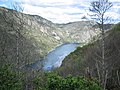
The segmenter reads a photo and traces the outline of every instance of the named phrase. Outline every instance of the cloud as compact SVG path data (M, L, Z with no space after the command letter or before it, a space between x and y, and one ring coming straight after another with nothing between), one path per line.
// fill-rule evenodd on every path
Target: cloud
M49 20L50 20L55 23L66 23L76 21L82 20L81 19L84 15L88 17L89 19L90 17L86 14L91 12L89 12L90 2L94 0L11 0L15 2L21 3L24 8L24 13L30 14L34 14L39 15ZM120 1L116 0L110 0L114 5L111 9L106 15L110 15L115 19L117 19L119 16L118 12L120 11Z
M66 23L78 20L81 20L81 18L85 12L85 8L89 6L85 4L87 2L83 1L81 2L79 1L78 3L78 0L76 0L76 3L75 0L33 0L35 1L31 0L25 0L21 2L23 3L22 5L24 8L24 13L32 14L36 14L41 16L45 18L54 22L55 23Z
M40 0L36 0L33 4L32 1L27 1L27 2L27 4L25 3L24 2L26 2L25 0L23 3L22 5L24 8L24 13L32 14L36 14L41 16L45 18L54 22L55 23L66 23L71 21L75 21L79 18L77 17L81 18L81 14L86 12L85 11L84 9L81 9L77 6L75 5L74 7L74 3L73 0L68 0L70 1L66 0L67 1L63 0L53 0L49 1L51 0L44 0L46 1L42 0L42 1L37 3L37 1L41 1ZM50 1L54 1L52 2ZM35 4L36 3L38 4Z
M9 7L5 4L0 4L0 6L5 7Z

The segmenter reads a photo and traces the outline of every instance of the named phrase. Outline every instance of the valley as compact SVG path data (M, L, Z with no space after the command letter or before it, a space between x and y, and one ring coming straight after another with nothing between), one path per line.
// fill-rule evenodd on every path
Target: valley
M120 88L120 59L119 61L120 55L120 23L114 24L109 24L104 23L104 17L103 19L104 11L101 15L98 11L98 16L102 17L99 23L96 19L96 22L92 20L84 20L66 23L53 23L52 21L48 20L43 17L37 15L27 14L23 13L16 9L16 10L6 8L0 6L0 83L0 90L119 90ZM103 0L104 3L108 3L108 1ZM112 5L110 2L107 6Z
M56 24L42 17L35 15L31 15L20 13L14 10L9 9L2 7L0 7L0 28L1 36L0 34L1 42L0 40L1 46L0 53L1 53L0 57L6 60L6 62L12 62L9 60L13 60L13 62L17 63L16 56L16 52L18 52L19 56L18 56L20 60L19 61L20 67L23 67L23 65L33 63L38 60L41 60L45 55L56 47L62 44L67 43L80 43L84 44L89 42L92 38L92 37L97 35L100 33L99 28L94 28L91 26L96 24L94 22L86 21L73 22L65 24ZM6 52L10 52L11 53L6 53ZM17 49L16 47L17 45ZM3 51L4 49L4 53Z

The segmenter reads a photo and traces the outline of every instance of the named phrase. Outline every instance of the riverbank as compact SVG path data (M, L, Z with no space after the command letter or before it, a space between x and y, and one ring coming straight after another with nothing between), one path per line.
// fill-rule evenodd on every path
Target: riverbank
M56 68L60 67L64 58L68 55L75 50L76 50L76 47L81 45L79 44L81 43L65 43L63 44L62 44L58 46L52 50L46 55L44 57L42 60L39 60L34 63L30 65L33 69L37 69L38 70L39 69L48 70L48 71L53 69Z

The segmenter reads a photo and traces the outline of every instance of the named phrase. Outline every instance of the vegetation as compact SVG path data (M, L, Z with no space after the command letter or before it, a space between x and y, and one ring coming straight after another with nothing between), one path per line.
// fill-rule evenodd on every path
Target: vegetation
M84 77L74 77L70 75L64 78L56 74L48 74L47 79L47 87L46 85L47 89L48 90L64 90L62 89L67 90L102 90L102 89L96 81L88 79Z
M45 73L43 77L39 76L34 77L31 81L32 82L28 82L28 83L32 83L33 87L31 88L30 87L32 86L30 86L26 89L30 88L30 89L39 90L64 90L62 89L67 90L103 90L100 86L98 82L97 81L97 80L87 78L83 77L74 77L70 75L64 78L64 77L57 75L59 74L53 73ZM25 86L24 86L26 82L25 81L23 76L26 76L23 74L21 74L22 76L23 77L19 78L20 76L20 73L19 75L11 70L10 66L3 66L5 67L0 67L0 90L24 90L25 88Z
M16 73L12 71L10 66L6 65L7 66L3 66L1 67L0 65L0 90L22 90L22 82L18 77L17 73Z
M82 75L86 76L87 77L92 77L97 78L98 82L99 80L99 78L97 68L98 68L97 65L101 66L100 65L96 63L96 60L100 61L101 59L102 58L98 56L101 55L101 45L99 44L101 41L102 40L98 40L90 44L86 45L82 47L78 47L75 51L65 58L61 67L57 69L57 72L61 75L66 76L70 74L75 76ZM106 51L105 58L106 62L105 60L106 65L105 66L109 72L107 75L106 88L109 90L109 89L118 88L118 90L119 90L120 86L120 68L120 59L119 61L120 55L120 51L119 53L120 47L120 39L119 41L120 35L120 31L119 33L120 28L120 24L119 23L113 27L113 29L107 32L106 33L107 36L105 38L105 53ZM103 74L101 73L100 73L101 75Z
M77 49L66 57L63 62L61 67L55 70L56 71L61 75L64 76L66 76L70 74L75 75L73 76L84 75L85 75L85 73L83 74L84 71L83 69L82 71L83 71L81 74L81 70L83 68L84 67L83 62L84 62L83 58L86 57L84 55L87 49L92 47L95 45L92 43L90 44L85 45L82 47L77 47Z
M120 31L120 23L116 24L113 28L114 31Z
M1 21L0 28L0 90L105 90L105 89L109 90L120 89L120 39L119 41L120 35L120 22L111 29L113 30L105 31L106 24L104 24L106 19L104 16L107 10L112 7L112 3L109 3L108 0L98 0L91 3L92 8L90 10L98 17L94 19L96 19L101 31L101 35L97 37L98 40L95 39L86 45L82 47L78 47L75 51L65 58L61 67L49 73L49 72L45 73L44 71L40 70L34 70L30 68L26 68L26 65L29 65L33 61L38 60L40 56L44 56L47 52L60 43L69 41L75 39L76 42L80 39L79 35L81 35L81 30L78 34L79 28L75 31L73 26L80 28L79 23L83 29L86 22L83 22L83 26L80 22L59 25L57 26L51 22L46 20L41 17L33 15L27 15L19 12L19 13L14 10L2 8L0 8L0 23ZM67 31L68 28L71 28L72 30ZM85 34L89 36L88 31ZM70 34L71 38L67 38ZM67 36L63 37L65 33ZM88 27L92 28L89 24ZM15 7L16 10L19 7ZM63 29L62 31L61 33L61 29ZM99 18L99 23L98 21Z
M98 74L99 80L99 82L101 82L104 88L104 90L106 89L106 83L108 75L107 77L107 75L109 71L108 70L106 67L106 58L107 58L105 54L106 54L105 45L106 41L105 43L105 32L104 25L107 21L108 23L108 17L105 16L105 13L114 5L112 3L107 0L97 0L99 1L95 1L91 2L91 6L90 10L93 14L94 12L94 18L98 24L100 28L101 32L101 43L99 43L101 47L100 46L101 50L101 55L98 56L101 57L101 60L98 61L95 57L96 61Z

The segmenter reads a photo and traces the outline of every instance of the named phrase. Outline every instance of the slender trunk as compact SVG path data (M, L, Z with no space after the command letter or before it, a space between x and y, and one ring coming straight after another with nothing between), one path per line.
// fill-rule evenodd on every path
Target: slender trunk
M104 88L104 90L105 90L106 86L105 81L106 75L105 62L105 37L104 24L104 20L103 16L105 15L102 15L102 22L101 26L102 36L102 84Z
M16 55L17 63L18 75L19 77L19 68L20 64L19 57L19 34L17 29L17 33L16 31L17 35L16 40Z
M101 77L100 74L100 69L98 65L98 62L96 61L97 72L98 76L99 84L100 82Z
M104 90L106 90L107 79L108 75L108 70L106 70L105 73L104 85Z
M117 74L118 84L120 87L120 81L119 70L117 70Z

